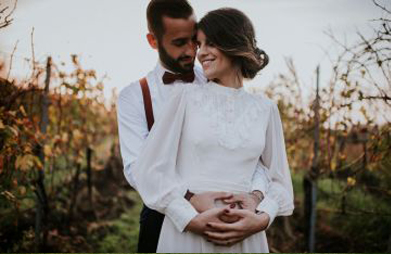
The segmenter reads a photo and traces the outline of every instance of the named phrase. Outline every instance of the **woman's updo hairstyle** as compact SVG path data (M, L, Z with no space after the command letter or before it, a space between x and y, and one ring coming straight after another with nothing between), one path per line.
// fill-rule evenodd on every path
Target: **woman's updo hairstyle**
M203 31L209 41L217 48L227 56L233 59L233 62L238 65L244 78L253 79L259 71L267 65L269 61L268 55L261 49L257 47L254 28L249 18L242 12L236 9L230 8L221 8L208 13L202 18L198 24L198 29Z

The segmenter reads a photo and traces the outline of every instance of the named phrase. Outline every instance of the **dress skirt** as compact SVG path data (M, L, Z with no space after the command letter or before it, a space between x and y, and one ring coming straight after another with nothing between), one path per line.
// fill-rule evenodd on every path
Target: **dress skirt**
M225 246L219 246L209 242L201 236L190 232L179 232L172 222L168 217L165 217L161 232L157 250L157 253L269 253L266 235L264 231L255 234L236 244L229 247Z

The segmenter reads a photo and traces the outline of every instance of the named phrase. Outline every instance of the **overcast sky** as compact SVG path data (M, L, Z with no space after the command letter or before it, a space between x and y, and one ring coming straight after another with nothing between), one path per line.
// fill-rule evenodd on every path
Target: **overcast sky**
M56 62L69 61L70 54L79 54L84 68L94 68L99 75L107 74L105 95L109 98L112 86L120 89L143 76L155 66L158 54L148 46L145 36L147 32L145 13L148 0L19 0L12 25L0 31L0 58L8 61L16 42L19 41L13 62L12 76L26 76L30 69L30 64L23 58L31 58L30 36L33 26L36 59L44 63L47 56L51 55ZM285 56L293 58L301 79L307 86L312 86L313 72L318 64L322 65L322 77L329 74L329 61L325 53L335 54L336 49L324 32L330 28L339 39L352 43L356 37L355 31L370 32L368 20L381 17L382 11L374 6L372 0L192 0L191 3L195 10L197 17L201 18L206 12L221 7L235 7L245 12L253 22L257 34L259 46L269 54L271 62L253 81L247 83L246 86L264 87L273 77L286 70L284 60ZM379 1L390 10L390 0ZM13 0L1 0L2 3L13 2Z

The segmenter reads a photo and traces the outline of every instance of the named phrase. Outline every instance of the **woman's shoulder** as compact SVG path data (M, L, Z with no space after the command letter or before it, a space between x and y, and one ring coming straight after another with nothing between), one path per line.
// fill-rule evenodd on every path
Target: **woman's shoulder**
M249 97L257 104L262 108L269 111L272 109L273 109L277 108L277 104L264 93L262 92L248 92L248 97Z
M186 96L189 94L194 92L201 88L202 86L201 84L185 83L178 83L171 87L171 92L172 96L182 96L180 95Z

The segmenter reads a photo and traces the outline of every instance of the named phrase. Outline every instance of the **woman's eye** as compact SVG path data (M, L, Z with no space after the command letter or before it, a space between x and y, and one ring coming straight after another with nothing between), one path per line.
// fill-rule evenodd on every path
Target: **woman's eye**
M215 45L213 42L209 41L207 41L207 45L211 47L214 47Z

